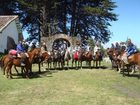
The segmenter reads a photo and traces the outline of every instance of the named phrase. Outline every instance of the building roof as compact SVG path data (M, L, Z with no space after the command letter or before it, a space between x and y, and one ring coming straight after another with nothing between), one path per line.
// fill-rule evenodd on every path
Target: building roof
M1 15L0 18L0 32L4 30L3 29L7 27L11 22L17 18L19 17L16 15Z

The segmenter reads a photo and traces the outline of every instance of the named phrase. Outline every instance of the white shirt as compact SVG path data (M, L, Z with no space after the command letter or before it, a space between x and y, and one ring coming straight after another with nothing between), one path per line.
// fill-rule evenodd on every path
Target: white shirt
M100 47L99 46L95 46L94 49L94 56L99 49L100 51Z

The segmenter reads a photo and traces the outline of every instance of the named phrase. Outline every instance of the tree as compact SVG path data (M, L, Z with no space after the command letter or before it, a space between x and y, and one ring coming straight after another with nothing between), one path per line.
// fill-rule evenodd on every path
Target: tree
M118 20L117 19L117 15L113 12L114 8L116 8L115 2L113 2L110 0L50 0L12 0L14 1L8 0L2 0L3 5L1 9L0 10L0 14L18 14L20 19L20 21L22 24L22 28L27 30L31 35L38 35L42 37L44 36L46 37L56 33L63 33L68 34L72 36L75 36L79 35L82 37L86 36L89 37L94 36L96 40L98 40L104 43L105 42L109 41L110 35L111 33L107 26L111 26L110 22ZM3 9L7 7L7 10Z

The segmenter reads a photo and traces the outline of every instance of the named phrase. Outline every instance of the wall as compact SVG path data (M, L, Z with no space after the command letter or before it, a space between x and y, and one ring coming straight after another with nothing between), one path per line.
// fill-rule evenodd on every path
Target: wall
M4 49L7 49L7 37L9 36L13 38L16 44L18 43L18 32L15 21L13 21L4 29L3 30L0 34L0 52L4 52Z

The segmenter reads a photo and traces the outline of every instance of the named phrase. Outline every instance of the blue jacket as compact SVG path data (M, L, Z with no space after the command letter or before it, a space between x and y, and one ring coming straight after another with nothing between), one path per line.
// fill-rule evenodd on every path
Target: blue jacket
M16 48L17 52L18 53L25 52L25 50L20 43L19 43Z
M128 57L134 53L138 52L137 51L137 49L135 45L131 44L128 46L127 47L126 52Z

